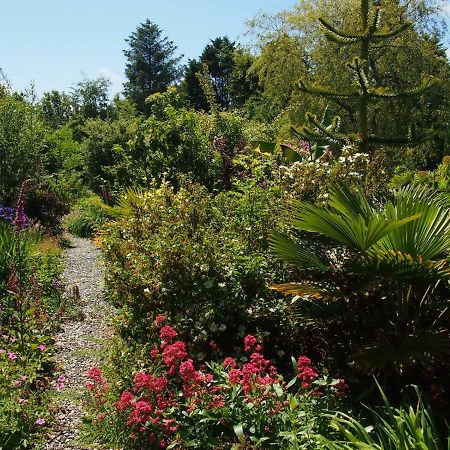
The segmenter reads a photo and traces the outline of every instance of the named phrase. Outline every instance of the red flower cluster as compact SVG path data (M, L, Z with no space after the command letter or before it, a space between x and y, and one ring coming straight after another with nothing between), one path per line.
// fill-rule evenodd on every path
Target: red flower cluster
M266 405L268 416L275 416L287 407L285 399L281 398L271 386L278 385L285 390L286 386L269 360L265 359L261 351L262 347L254 336L249 335L244 338L245 349L250 353L248 361L239 368L236 360L230 357L225 358L219 372L209 373L206 366L200 370L196 368L193 360L189 358L185 343L181 341L174 341L178 334L172 327L165 325L160 328L161 346L150 351L158 371L153 373L142 370L135 374L131 389L123 391L120 397L114 404L116 412L130 430L130 437L142 444L142 448L155 444L164 449L176 440L175 436L183 422L193 411L220 410L226 406L227 399L231 392L235 392L234 386L239 386L238 395L243 402L255 405ZM303 388L309 388L318 375L312 366L309 358L302 356L298 360L298 377ZM94 393L101 392L106 382L100 369L95 367L89 370L88 374ZM164 324L166 320L156 318L155 323ZM225 425L227 420L222 417L220 424ZM103 420L104 414L100 413Z
M311 364L311 359L305 356L300 356L297 361L298 371L298 377L301 381L301 386L306 389L310 388L312 382L318 377L318 373L314 369Z
M165 343L168 343L172 341L178 334L172 327L168 326L163 326L160 331L160 336L161 340Z

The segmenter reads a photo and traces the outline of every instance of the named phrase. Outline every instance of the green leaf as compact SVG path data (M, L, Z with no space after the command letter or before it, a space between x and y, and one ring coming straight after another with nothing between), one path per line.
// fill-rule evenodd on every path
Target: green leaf
M239 441L243 441L244 437L243 425L241 424L237 424L239 425L234 425L233 428L236 435L239 440Z

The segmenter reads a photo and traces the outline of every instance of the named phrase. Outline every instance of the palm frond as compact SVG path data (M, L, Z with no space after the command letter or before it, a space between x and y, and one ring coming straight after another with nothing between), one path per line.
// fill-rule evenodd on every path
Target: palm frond
M318 299L325 299L329 300L339 298L340 292L337 290L330 289L329 287L324 287L320 285L311 283L285 283L283 284L272 284L270 288L286 295L301 297L308 297Z
M143 204L146 196L147 195L147 191L143 189L127 188L120 196L117 202L114 206L109 206L102 202L98 202L107 215L116 220L126 218L131 216L133 212L136 207Z
M303 202L297 202L294 208L294 216L293 225L298 229L303 231L314 232L335 240L354 249L365 251L394 230L401 227L409 222L419 219L419 214L397 220L388 220L378 213L368 211L364 202L357 206L358 198L354 197L350 199L345 196L341 197L333 192L331 196L335 212Z
M450 265L448 259L443 259L432 261L425 259L419 255L417 256L397 250L393 250L386 248L371 248L365 255L352 262L351 266L354 271L361 274L365 274L386 279L394 279L412 282L411 281L429 283L444 278L450 278Z
M294 265L301 269L307 269L326 270L329 266L327 262L317 256L317 254L310 251L295 241L285 234L278 231L273 231L269 239L271 249L284 261Z
M386 209L386 219L391 220L400 220L415 215L420 214L419 218L406 224L403 228L393 230L376 245L383 249L390 249L407 253L414 257L420 257L425 260L442 259L447 256L450 250L450 210L441 194L422 187L407 187L395 192L395 205L389 205Z

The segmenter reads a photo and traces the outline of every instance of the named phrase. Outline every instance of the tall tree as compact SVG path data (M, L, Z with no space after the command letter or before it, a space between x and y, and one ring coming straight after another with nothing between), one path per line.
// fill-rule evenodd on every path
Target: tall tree
M245 53L232 42L227 36L214 38L204 49L198 60L194 59L189 61L185 69L184 77L182 87L190 103L194 108L207 110L209 106L204 94L199 80L197 75L205 65L208 70L212 85L214 89L218 105L224 109L237 106L242 106L256 88L255 80L247 77L247 73L252 61L251 56Z
M344 45L329 39L332 34L318 19L323 18L327 24L348 35L363 34L363 28L360 0L299 0L294 9L275 16L261 16L254 19L250 25L261 50L250 71L257 74L265 94L277 108L282 121L301 126L306 124L311 125L305 118L305 111L321 112L329 104L329 111L341 116L341 133L358 134L358 113L357 98L310 95L300 88L298 83L301 78L307 88L328 86L331 93L343 93L360 89L355 71L345 66L346 61L354 66L354 57L360 57L361 42L352 38ZM408 125L414 123L427 128L440 122L444 124L448 121L449 65L439 48L439 42L445 29L441 21L441 16L434 0L384 0L380 2L369 1L371 20L381 4L382 12L379 33L397 29L400 24L414 24L389 38L373 41L369 46L369 67L368 80L371 89L379 88L386 93L403 92L421 87L427 76L433 76L440 81L431 87L419 98L415 96L401 96L396 99L370 101L368 107L370 133L383 137L405 137L409 134ZM426 146L431 148L440 146L435 137L429 139Z
M306 114L310 125L302 128L298 133L308 139L324 137L331 142L348 142L357 143L362 151L367 153L371 147L378 144L397 145L416 143L414 136L380 136L375 134L373 128L369 122L369 104L382 101L394 101L422 94L431 84L431 79L424 79L420 86L399 91L392 90L381 83L377 75L377 64L371 51L374 46L386 45L413 25L410 21L402 21L395 26L382 25L381 16L381 2L369 0L360 0L359 24L354 28L358 31L349 32L338 28L323 18L318 19L324 28L327 39L335 43L340 47L349 46L355 46L357 53L353 60L347 64L354 81L350 87L342 90L320 85L307 85L304 81L300 81L300 88L303 92L325 98L341 101L355 110L356 124L356 129L354 133L341 134L337 132L339 121L337 117L334 122L336 126L331 129L326 127L311 113Z
M45 121L53 128L59 128L68 122L71 118L74 112L74 105L70 96L64 92L60 92L56 90L52 90L52 91L44 93L40 105Z
M99 118L104 119L108 117L111 107L109 94L109 90L111 83L106 77L100 77L99 78L91 80L86 79L79 82L76 85L73 89L72 96L73 103L75 107L76 112L79 113L82 119L90 119Z
M147 113L150 108L146 107L145 100L149 95L159 92L163 92L166 88L178 80L181 73L179 65L182 56L175 56L177 48L172 41L162 35L162 30L148 19L143 24L142 22L126 41L129 45L129 49L124 50L124 54L127 59L125 73L128 80L124 86L124 93L128 97L136 104L138 111Z

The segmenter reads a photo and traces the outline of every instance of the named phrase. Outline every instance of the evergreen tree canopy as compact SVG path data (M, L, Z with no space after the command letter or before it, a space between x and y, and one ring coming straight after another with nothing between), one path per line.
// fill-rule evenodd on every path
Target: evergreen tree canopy
M247 72L252 62L251 56L245 53L232 42L227 36L214 38L204 49L198 60L194 59L189 61L186 67L182 87L190 103L194 108L199 109L208 110L209 106L197 75L205 65L208 70L212 85L214 89L218 105L224 109L244 105L245 101L253 94L256 87L254 80L247 79Z
M142 22L126 41L129 45L129 49L123 51L127 60L125 74L128 80L124 86L124 93L136 104L138 111L147 113L148 109L145 104L145 99L150 95L158 92L162 92L170 85L179 79L180 73L179 62L183 56L174 56L176 52L177 48L172 41L162 35L162 30L148 19L143 24Z

